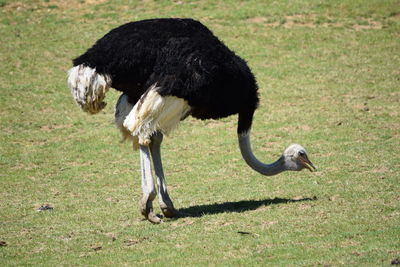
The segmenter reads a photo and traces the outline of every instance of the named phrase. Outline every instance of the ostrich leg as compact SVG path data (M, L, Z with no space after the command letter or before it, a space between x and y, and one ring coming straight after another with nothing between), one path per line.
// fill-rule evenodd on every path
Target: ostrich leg
M151 164L150 154L149 147L144 145L140 145L140 154L141 166L142 186L143 196L139 203L140 205L141 212L147 220L153 223L160 223L161 219L154 214L153 209L152 202L156 196L155 187L152 175Z
M163 136L161 132L157 132L152 136L150 146L151 153L157 181L158 189L159 201L160 207L164 215L169 218L178 215L178 213L174 207L168 193L164 175L162 164L160 148L162 140L163 140Z

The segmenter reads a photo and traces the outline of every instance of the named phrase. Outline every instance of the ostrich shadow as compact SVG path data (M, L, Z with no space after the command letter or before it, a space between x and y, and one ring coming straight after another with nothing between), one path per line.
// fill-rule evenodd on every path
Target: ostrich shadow
M223 213L227 212L230 213L234 212L239 213L258 209L262 206L266 206L291 203L296 202L312 201L316 201L318 197L314 197L310 198L291 199L285 198L279 198L259 200L245 200L234 202L229 202L199 205L179 209L179 213L182 215L178 218L193 217L201 217L205 215L209 215Z

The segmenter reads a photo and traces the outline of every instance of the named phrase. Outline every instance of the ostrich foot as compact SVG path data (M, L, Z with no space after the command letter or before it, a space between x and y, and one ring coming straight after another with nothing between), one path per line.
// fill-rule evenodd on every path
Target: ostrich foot
M146 215L148 216L145 216L147 220L154 224L159 224L163 222L153 211L150 212Z
M161 191L159 197L160 197L159 202L160 207L165 217L169 218L178 217L179 213L174 207L174 206L167 192L164 193L164 195Z
M182 218L190 216L190 214L177 210L172 206L174 205L168 206L164 204L160 204L160 207L163 213L166 218Z
M152 201L147 198L143 198L143 199L139 201L140 210L142 215L149 221L152 223L157 224L162 223L162 220L153 212Z
M178 217L179 217L180 214L179 213L173 206L168 207L167 205L160 205L160 207L165 217L169 218Z

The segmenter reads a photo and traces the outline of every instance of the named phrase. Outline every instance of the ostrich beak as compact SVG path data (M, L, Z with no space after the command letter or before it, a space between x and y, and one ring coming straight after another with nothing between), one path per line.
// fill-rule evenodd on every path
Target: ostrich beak
M304 167L308 169L312 172L316 171L317 170L315 166L313 164L308 158L307 155L303 155L305 156L301 156L300 159L301 163L305 166Z

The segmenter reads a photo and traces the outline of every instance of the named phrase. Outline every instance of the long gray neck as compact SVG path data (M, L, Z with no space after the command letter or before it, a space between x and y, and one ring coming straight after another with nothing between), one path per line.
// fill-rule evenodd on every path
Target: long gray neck
M264 175L268 176L272 176L284 171L288 169L285 168L285 162L283 156L273 163L269 164L265 164L259 161L254 155L251 148L250 137L250 131L238 134L238 138L240 150L243 158L250 167L256 171Z

